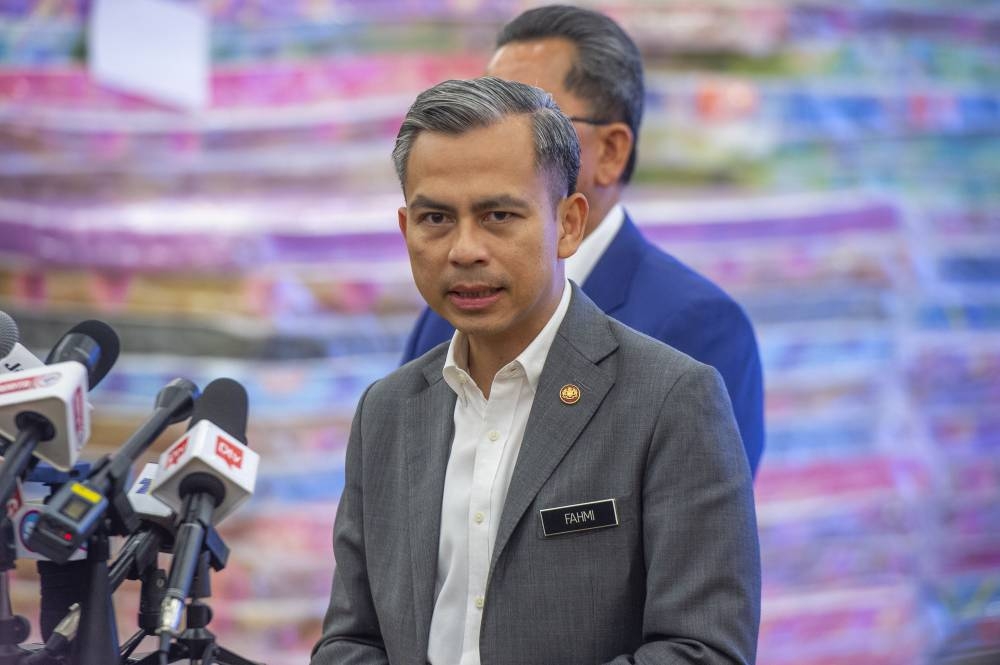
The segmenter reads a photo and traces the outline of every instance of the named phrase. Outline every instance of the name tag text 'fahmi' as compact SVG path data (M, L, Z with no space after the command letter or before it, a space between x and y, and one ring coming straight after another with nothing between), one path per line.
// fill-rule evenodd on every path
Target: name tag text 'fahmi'
M614 498L603 500L539 510L544 534L547 537L574 532L615 526L619 525L616 503Z

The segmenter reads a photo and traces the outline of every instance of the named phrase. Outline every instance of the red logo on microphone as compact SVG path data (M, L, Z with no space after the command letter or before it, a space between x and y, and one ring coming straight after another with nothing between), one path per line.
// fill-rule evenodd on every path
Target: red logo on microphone
M15 392L25 391L50 386L58 382L62 375L57 372L53 372L34 377L24 378L19 378L4 382L0 382L0 395Z
M80 445L82 445L82 440L84 436L84 408L83 391L81 387L77 387L73 397L73 407L74 427L78 441L81 441Z
M238 447L221 436L218 435L216 445L216 455L224 461L228 465L230 469L234 468L238 469L242 468L243 458L243 451Z
M169 468L178 463L186 450L189 437L186 436L168 451L167 462L164 468Z

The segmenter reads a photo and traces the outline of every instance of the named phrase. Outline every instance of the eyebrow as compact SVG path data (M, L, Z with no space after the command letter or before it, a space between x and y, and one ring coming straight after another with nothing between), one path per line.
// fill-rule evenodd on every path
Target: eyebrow
M473 212L485 212L490 210L503 209L513 209L521 211L528 210L532 207L529 202L523 199L510 195L498 195L498 196L481 200L473 203L472 208Z
M453 214L457 211L453 206L437 201L423 195L417 195L412 200L407 203L407 208L426 208L441 211L449 214Z
M503 194L475 201L472 205L472 211L476 213L499 209L529 210L531 206L529 202L521 198L510 195ZM408 207L415 208L426 208L456 215L457 209L452 205L437 201L423 195L417 195L408 203Z

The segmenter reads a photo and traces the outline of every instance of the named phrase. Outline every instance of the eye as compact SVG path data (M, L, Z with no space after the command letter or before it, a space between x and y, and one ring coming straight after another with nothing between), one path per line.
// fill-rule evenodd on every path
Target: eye
M439 212L429 212L420 215L419 222L430 226L440 226L446 224L449 220L446 214Z
M514 219L515 217L514 213L502 211L491 211L484 216L483 221L489 223L501 223L508 222Z

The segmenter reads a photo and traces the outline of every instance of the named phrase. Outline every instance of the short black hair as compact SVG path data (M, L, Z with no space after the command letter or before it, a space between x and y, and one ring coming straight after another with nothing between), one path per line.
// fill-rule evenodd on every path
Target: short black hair
M563 38L573 43L577 51L577 57L564 82L566 89L588 102L592 116L599 120L624 122L630 127L635 138L621 181L626 184L631 178L635 167L639 128L641 123L645 95L642 63L638 47L619 25L606 15L587 9L565 5L549 5L526 11L504 26L497 38L497 49L509 43L554 38Z
M393 152L394 165L405 195L407 164L414 141L424 131L460 135L473 129L489 127L510 116L523 115L531 118L535 156L535 166L538 172L545 174L550 182L553 204L558 202L575 191L580 165L580 150L579 139L571 122L559 109L549 93L531 85L486 76L470 80L448 80L420 93L408 111L397 135Z

